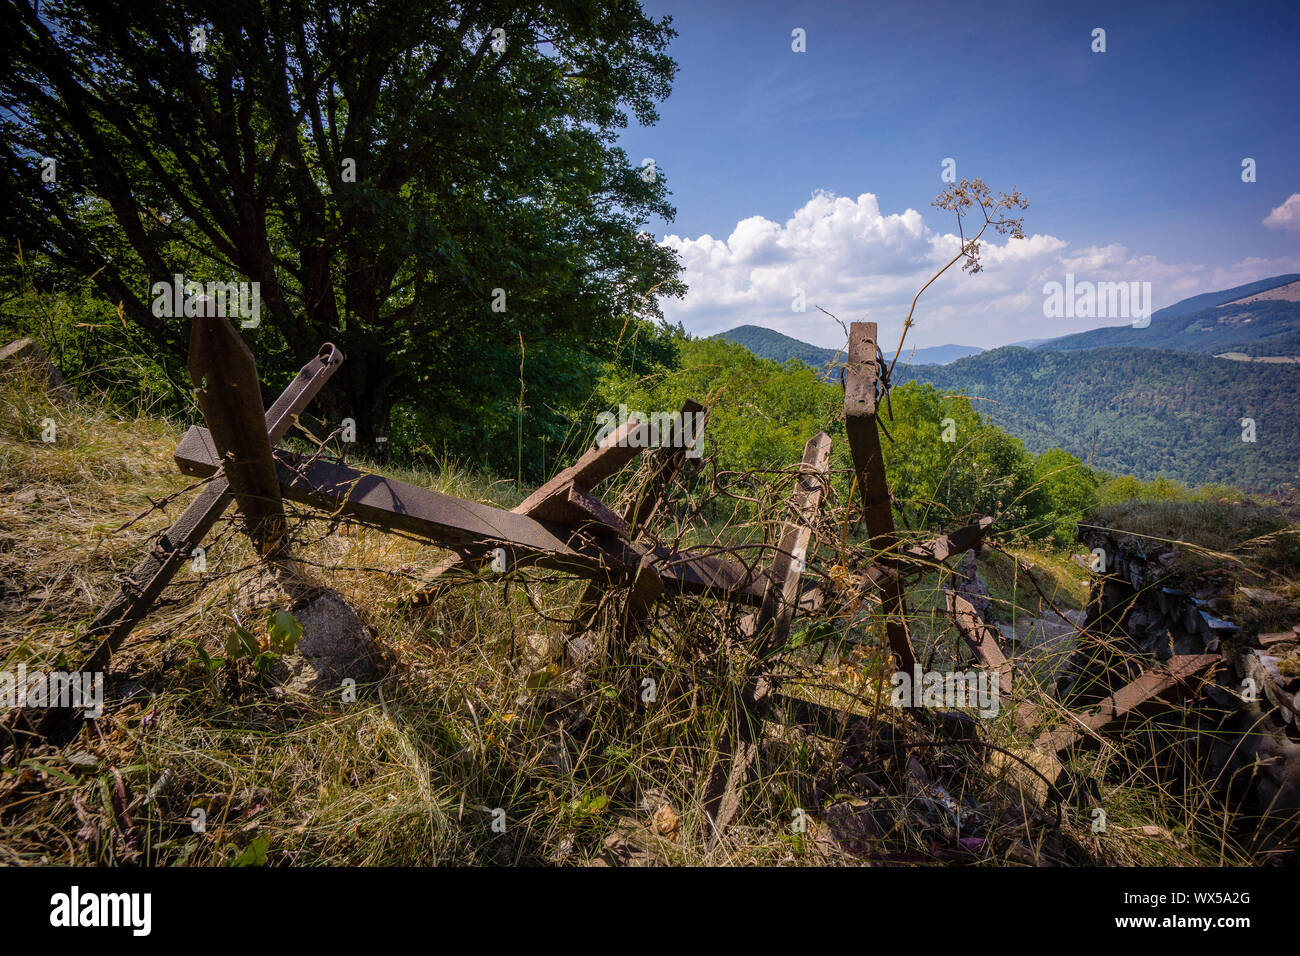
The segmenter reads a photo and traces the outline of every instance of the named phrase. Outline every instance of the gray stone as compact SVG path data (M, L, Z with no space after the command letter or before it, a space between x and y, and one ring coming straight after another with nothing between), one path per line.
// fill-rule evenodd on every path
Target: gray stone
M320 695L332 695L338 692L347 678L361 685L374 681L380 672L373 636L352 608L334 591L324 591L309 599L304 606L293 609L293 614L302 626L303 632L296 650L282 660L289 673L282 685L287 692Z

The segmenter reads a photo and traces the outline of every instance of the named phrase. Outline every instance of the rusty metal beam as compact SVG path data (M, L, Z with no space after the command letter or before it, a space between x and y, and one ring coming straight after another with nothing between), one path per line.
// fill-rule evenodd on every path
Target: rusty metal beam
M1040 735L1034 744L1038 749L1057 754L1073 745L1096 746L1101 736L1121 729L1134 718L1146 716L1180 700L1197 687L1213 667L1224 660L1219 654L1198 654L1194 655L1175 655L1161 665L1145 672L1107 697L1089 711L1073 715L1073 722L1057 730Z
M861 597L878 602L881 598L874 592L881 588L881 583L896 575L911 577L927 574L941 567L947 558L977 546L993 523L993 518L985 517L950 534L923 542L907 545L902 549L898 568L887 569L879 565L873 565L861 573L851 576L848 592L831 590L820 584L805 590L799 600L798 611L809 615L819 613L830 604L848 597Z
M712 828L712 839L717 840L726 832L740 807L741 792L752 774L762 722L770 707L774 690L764 660L783 646L798 599L799 582L805 566L815 517L828 482L831 439L822 432L807 441L788 509L793 517L784 522L761 608L741 621L741 632L756 639L757 669L746 678L741 693L741 707L735 734L727 734L708 778L703 805ZM721 767L729 764L725 775Z
M624 604L622 623L622 647L615 651L616 658L626 658L632 643L645 631L654 608L664 593L664 583L655 566L655 558L648 554L640 563Z
M188 367L198 403L207 422L232 493L243 517L246 531L261 554L268 555L280 547L287 529L286 521L265 426L266 413L262 403L256 366L251 352L225 317L199 314L192 322Z
M638 455L648 442L650 430L649 425L633 419L608 435L598 447L586 451L575 464L563 470L528 496L514 511L519 514L527 514L542 520L567 521L571 518L583 519L583 515L573 513L569 500L569 492L573 487L587 492L597 484L615 474Z
M138 622L145 616L182 565L192 554L233 500L225 477L219 476L206 484L123 582L118 595L95 617L82 639L100 638L100 642L78 669L83 672L102 671L107 667L114 653ZM312 360L304 366L266 414L264 424L269 443L276 443L286 435L296 418L307 406L342 363L344 355L332 344L326 343ZM70 723L71 716L68 712L51 709L38 721L25 720L41 735L48 736Z
M679 446L678 441L684 442L684 436L676 436L673 445L658 448L651 455L651 473L644 486L626 507L623 516L633 535L651 521L663 505L673 484L686 462L688 448ZM701 434L708 417L708 410L698 403L689 399L684 402L679 419L682 423L699 415L701 424L695 429L693 437L695 442L701 441Z
M878 555L877 561L887 566L895 563L897 544L891 504L877 428L877 325L871 322L853 322L850 329L845 385L846 432L854 464L859 492L862 497L869 542ZM889 643L900 670L911 671L917 660L906 630L904 594L901 579L894 577L882 581L883 597L882 604Z
M760 657L780 647L788 634L790 622L798 602L799 585L813 534L811 524L816 515L829 478L828 468L831 446L831 438L822 431L806 443L795 488L787 509L793 517L783 524L778 540L777 551L769 575L770 579L762 605L757 613L741 620L742 633L763 638L763 644L758 650Z
M998 675L999 698L1004 706L1012 700L1013 682L1013 667L1002 652L997 640L997 630L983 620L971 603L951 590L945 590L947 608L961 634L983 668ZM1016 706L1013 718L1016 726L1023 730L1033 726L1037 716L1036 709L1031 702L1025 701Z
M561 525L451 496L395 480L277 449L274 454L282 497L334 513L345 513L379 526L404 531L447 547L485 551L500 547L506 551L509 565L532 564L570 572L608 583L629 583L646 551L603 531L589 534ZM755 606L762 602L763 589L758 577L736 562L654 548L649 550L667 587L683 593L724 596ZM218 469L217 453L205 428L191 427L174 453L177 465L186 474L204 478Z
M635 419L624 424L610 434L595 448L584 453L574 465L565 469L537 489L511 511L516 514L526 515L539 519L580 526L595 522L603 524L624 537L630 536L625 522L589 492L593 485L616 473L640 452L649 428ZM481 551L471 549L462 554L448 556L434 566L410 599L413 606L425 606L436 600L443 590L438 579L455 568L470 565L477 569L486 562Z
M677 439L684 441L684 435L677 435L672 445L658 448L650 454L650 477L624 509L622 520L627 529L626 537L631 540L652 520L667 499L669 492L686 462L687 448L677 446ZM592 620L602 592L595 584L589 584L577 602L569 632L570 637L576 636L586 630ZM702 422L707 420L708 410L689 398L683 405L679 420L684 423L688 416L703 415ZM695 430L694 441L699 442L702 425Z

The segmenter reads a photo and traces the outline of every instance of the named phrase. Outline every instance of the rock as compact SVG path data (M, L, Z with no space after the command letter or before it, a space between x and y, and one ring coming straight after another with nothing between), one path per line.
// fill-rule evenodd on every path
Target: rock
M1284 599L1277 592L1267 589L1262 588L1238 587L1237 591L1250 601L1257 604L1268 604L1279 603Z
M668 860L660 848L663 844L658 837L630 817L622 817L617 822L615 830L605 837L603 852L591 862L595 866L626 867L641 867L662 865Z
M522 659L524 667L530 671L534 671L545 667L555 662L562 652L562 640L556 636L542 632L534 632L525 636L523 644Z
M596 649L593 640L589 637L584 635L570 638L565 645L565 661L576 668L583 668L593 661Z
M379 677L379 667L372 635L353 609L334 591L323 591L293 612L304 630L295 652L285 657L283 662L291 674L283 686L290 692L321 694L335 694L349 677L358 684L369 683Z
M272 610L288 608L303 629L295 649L281 658L271 670L278 683L277 694L338 697L344 680L351 678L358 685L375 681L381 673L378 651L373 635L350 605L336 591L304 580L291 570L267 565L240 589L236 604L236 618L251 629Z
M1257 639L1260 646L1266 649L1270 649L1282 643L1288 643L1297 641L1297 631L1293 631L1266 633L1259 635Z

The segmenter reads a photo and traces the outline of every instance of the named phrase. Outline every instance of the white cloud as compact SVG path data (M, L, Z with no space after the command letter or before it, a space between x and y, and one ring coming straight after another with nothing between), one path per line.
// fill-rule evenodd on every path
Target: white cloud
M1262 222L1267 227L1288 230L1300 231L1300 193L1293 193L1283 204L1273 209L1270 213Z
M912 298L939 267L955 255L961 242L955 232L939 232L928 226L920 212L882 213L876 196L866 192L853 199L818 191L783 224L756 215L741 221L724 241L706 234L694 239L669 234L661 242L679 252L690 289L685 299L664 302L665 315L696 334L708 335L747 323L765 326L806 341L833 347L842 344L839 327L815 308L820 306L845 321L867 319L879 322L882 342L896 342ZM949 343L992 347L1023 339L1053 337L1109 323L1101 319L1045 319L1043 285L1074 273L1076 280L1150 282L1156 309L1197 293L1224 288L1300 268L1300 259L1246 259L1227 267L1162 262L1153 256L1132 254L1120 243L1073 249L1066 240L1047 234L1031 234L1022 240L1007 239L989 230L981 241L983 271L971 277L955 265L921 296L908 344L931 345ZM803 289L807 312L793 312L792 303L796 290ZM936 223L949 230L954 224L948 213L932 213ZM1300 193L1286 203L1300 220Z

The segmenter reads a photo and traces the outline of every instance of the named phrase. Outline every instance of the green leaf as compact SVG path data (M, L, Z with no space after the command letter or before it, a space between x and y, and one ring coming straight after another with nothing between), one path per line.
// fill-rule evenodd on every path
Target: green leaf
M254 635L242 627L236 626L226 639L225 644L227 655L231 660L255 656L259 651L259 645Z
M270 618L268 625L268 632L271 639L272 647L281 653L289 653L293 651L302 635L303 629L292 613L286 610L277 610Z
M263 835L255 838L234 860L231 865L236 867L255 866L264 866L269 845L269 837Z

